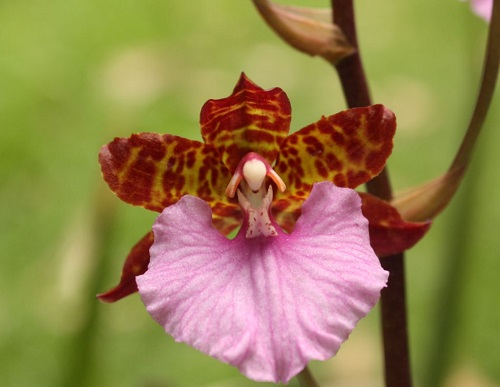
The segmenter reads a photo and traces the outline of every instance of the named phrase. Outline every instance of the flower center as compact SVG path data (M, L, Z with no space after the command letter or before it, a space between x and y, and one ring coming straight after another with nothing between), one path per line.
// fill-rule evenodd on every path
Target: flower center
M279 190L283 192L287 188L284 182L263 157L256 153L250 151L239 163L233 176L226 189L226 195L230 197L234 197L237 191L238 200L245 216L245 221L243 227L246 227L246 238L254 238L258 236L277 236L278 234L270 213L270 209L273 197L273 190L271 184L266 191L265 180L266 176L270 177L276 184Z
M244 163L242 170L243 176L245 180L248 184L252 191L258 191L263 184L265 178L267 173L267 169L265 163L258 159L251 159Z
M285 192L286 186L281 178L270 166L266 159L254 152L250 152L242 158L237 167L235 172L228 185L225 192L228 197L233 198L243 178L247 183L251 190L258 191L264 183L265 177L268 176L274 181L281 192Z

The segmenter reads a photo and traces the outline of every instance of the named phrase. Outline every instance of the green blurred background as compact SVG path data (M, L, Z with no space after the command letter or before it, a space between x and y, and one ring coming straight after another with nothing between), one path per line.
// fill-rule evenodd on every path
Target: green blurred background
M148 316L137 294L111 305L99 303L94 295L113 286L118 280L123 260L131 246L150 228L156 214L119 202L101 180L97 156L100 146L119 136L141 131L168 132L200 140L198 114L205 100L228 96L242 71L264 88L280 86L288 93L293 109L292 131L345 108L336 74L325 61L304 55L286 46L263 23L249 0L180 1L0 0L0 12L0 382L0 386L117 386L158 387L258 385L242 377L237 371L169 338ZM407 257L412 360L417 386L500 386L500 297L499 264L500 178L498 174L500 137L500 100L498 90L471 167L459 194L424 239ZM389 167L395 190L416 185L444 172L456 151L472 110L478 85L487 25L469 12L468 4L453 0L408 2L358 0L357 5L360 43L375 103L381 101L397 113L398 131ZM382 386L379 310L375 309L358 327L334 359L310 365L323 386ZM327 7L328 1L301 1L287 3Z

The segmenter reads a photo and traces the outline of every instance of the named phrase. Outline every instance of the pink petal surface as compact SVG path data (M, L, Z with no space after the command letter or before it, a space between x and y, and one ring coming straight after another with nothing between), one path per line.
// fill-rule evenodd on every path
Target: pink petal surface
M139 291L149 313L177 341L184 342L215 358L238 367L247 377L259 381L287 382L304 368L310 359L324 360L334 355L360 319L366 315L377 302L389 275L382 268L370 245L367 220L361 215L361 201L355 191L326 182L315 185L292 234L288 235L280 231L278 237L259 237L246 240L244 229L231 241L212 227L210 208L203 200L186 195L176 204L165 209L154 224L155 242L151 249L151 262L145 274L137 278Z
M471 5L472 9L477 15L481 17L487 21L490 21L492 13L493 1L494 0L471 0Z

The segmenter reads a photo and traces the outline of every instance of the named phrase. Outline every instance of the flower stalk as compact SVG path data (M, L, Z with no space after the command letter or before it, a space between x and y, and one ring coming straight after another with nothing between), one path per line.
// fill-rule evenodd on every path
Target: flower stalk
M381 293L382 328L384 349L385 377L386 387L407 387L412 385L411 378L407 325L406 308L404 254L401 253L381 260L382 265L390 274L387 286ZM371 104L370 94L358 47L353 0L332 0L333 16L333 23L339 26L352 46L356 48L355 53L338 62L335 67L339 76L348 107L367 106ZM366 183L367 191L372 194L384 200L392 200L392 191L387 169L385 168L379 175Z

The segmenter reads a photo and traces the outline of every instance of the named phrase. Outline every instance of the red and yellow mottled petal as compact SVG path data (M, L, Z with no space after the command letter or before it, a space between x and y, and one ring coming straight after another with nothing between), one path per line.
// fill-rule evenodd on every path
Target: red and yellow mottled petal
M394 114L382 105L374 105L367 107L350 109L328 117L323 117L317 122L306 127L291 135L282 143L277 162L274 169L281 176L288 188L288 194L305 198L311 190L313 183L321 181L332 181L336 186L354 188L379 174L392 150L396 121Z
M160 212L166 207L176 202L184 195L188 194L202 198L212 205L216 202L227 202L224 192L231 177L230 173L225 166L221 163L218 155L212 146L180 137L166 134L162 135L151 133L133 134L130 138L117 138L112 142L102 147L99 156L103 176L113 192L125 202L152 210Z
M147 269L149 264L150 258L149 250L153 243L154 239L153 231L151 231L144 236L132 249L126 259L123 267L120 281L118 285L104 293L97 295L97 298L102 301L111 303L119 300L133 293L137 292L137 285L135 279L135 277L144 273Z
M282 229L290 234L293 230L296 222L301 214L301 207L304 201L304 199L300 197L296 197L288 195L286 196L281 196L273 201L272 208L272 213L275 219Z
M243 73L233 92L229 97L217 100L208 100L202 108L200 120L202 136L205 142L213 146L220 155L221 160L232 173L241 159L249 152L255 152L261 155L271 164L275 161L280 145L288 134L291 117L291 110L290 103L284 91L279 88L275 88L267 91L254 84Z
M241 209L238 204L232 203L228 203L216 202L212 207L212 213L213 223L214 227L218 229L222 234L227 235L238 227L242 224L243 217Z
M414 245L423 237L430 227L431 222L408 222L403 219L395 208L388 203L370 194L360 193L362 200L362 209L363 215L369 220L369 227L371 244L376 254L380 257L388 256L400 253L410 248Z

